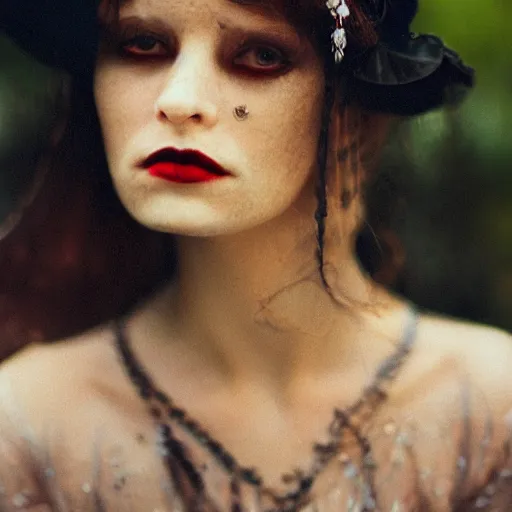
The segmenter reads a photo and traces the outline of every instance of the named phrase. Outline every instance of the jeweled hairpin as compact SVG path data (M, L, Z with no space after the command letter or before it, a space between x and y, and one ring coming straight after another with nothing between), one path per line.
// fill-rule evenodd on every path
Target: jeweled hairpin
M340 63L344 59L345 53L344 53L347 46L347 40L346 31L343 26L343 21L350 16L350 10L345 0L327 0L326 5L336 22L336 28L331 36L332 44L332 50L334 53L336 63Z

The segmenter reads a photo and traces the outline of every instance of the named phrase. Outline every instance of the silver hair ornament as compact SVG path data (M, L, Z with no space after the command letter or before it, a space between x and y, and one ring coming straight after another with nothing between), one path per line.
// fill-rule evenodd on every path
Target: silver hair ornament
M248 117L249 113L249 112L246 105L241 105L234 108L233 113L234 117L238 120L244 120Z
M345 0L327 0L326 5L336 22L336 28L331 36L332 46L332 50L337 64L341 63L344 58L347 45L347 38L346 31L343 25L344 20L350 16L350 10Z

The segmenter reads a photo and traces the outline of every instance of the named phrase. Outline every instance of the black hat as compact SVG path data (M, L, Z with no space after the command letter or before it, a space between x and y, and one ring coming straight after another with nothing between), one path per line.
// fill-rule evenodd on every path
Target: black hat
M418 0L359 0L358 3L375 25L379 40L372 48L350 55L340 70L345 75L349 96L368 109L405 116L416 115L449 103L453 104L459 102L474 83L474 71L465 65L455 52L447 48L439 38L431 35L411 35L409 27L418 9ZM98 39L97 0L0 0L0 27L22 48L47 65L63 69L74 75L90 74L94 62Z
M97 11L97 0L0 0L0 26L20 47L45 64L68 71L74 74L81 74L91 69L95 54L98 36Z

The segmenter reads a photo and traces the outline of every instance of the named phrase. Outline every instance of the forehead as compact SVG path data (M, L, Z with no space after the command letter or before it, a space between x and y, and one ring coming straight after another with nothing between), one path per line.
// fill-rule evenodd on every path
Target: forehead
M324 0L220 0L219 4L229 6L237 6L248 11L257 12L271 16L276 15L284 16L294 23L300 24L301 19L305 22L312 22L311 17L314 12L318 13L325 9L321 9L324 4ZM107 9L117 12L123 7L139 3L142 0L102 0L100 5ZM151 0L149 3L155 6L165 3L169 4L182 2L184 0Z
M322 54L330 48L329 30L325 30L331 21L329 12L325 6L325 0L214 0L217 9L221 9L225 6L229 10L239 10L237 16L247 13L249 18L262 20L265 18L279 24L285 23L293 26L297 33L309 40ZM103 24L109 24L117 21L121 10L146 6L158 9L162 9L183 6L183 0L101 0L99 13ZM213 3L209 0L185 0L188 7L192 7L196 3L202 10L211 8Z
M279 10L284 8L286 0L223 0L221 1L227 5L236 5L249 8L258 8L263 10L274 11ZM136 4L139 0L102 0L101 4L108 4L112 7L117 8L121 8L132 4ZM168 4L177 3L181 0L154 0L150 3L157 4L166 3Z
M261 9L275 10L275 9L283 6L283 0L225 0L229 3L242 6L263 8Z

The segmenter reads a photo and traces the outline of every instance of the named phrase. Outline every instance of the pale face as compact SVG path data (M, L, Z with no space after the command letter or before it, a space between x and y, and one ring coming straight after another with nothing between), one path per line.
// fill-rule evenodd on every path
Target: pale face
M124 2L114 42L105 43L100 51L95 75L94 92L109 165L115 186L124 205L134 218L151 229L190 236L210 236L240 232L262 224L281 215L291 208L298 208L304 197L313 197L312 177L315 169L317 144L324 90L323 66L311 43L278 13L256 6L240 5L231 0L135 0ZM207 182L188 184L170 182L153 176L138 164L155 151L167 147L197 150L210 157L231 173L228 177ZM242 121L236 119L232 110L238 105L246 105L250 115Z

